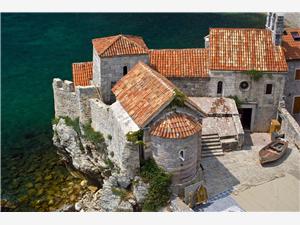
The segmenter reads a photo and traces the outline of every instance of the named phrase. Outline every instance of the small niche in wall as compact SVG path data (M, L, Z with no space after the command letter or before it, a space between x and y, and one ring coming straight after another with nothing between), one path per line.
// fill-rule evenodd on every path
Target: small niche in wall
M128 70L127 66L124 66L123 69L123 76L127 74Z

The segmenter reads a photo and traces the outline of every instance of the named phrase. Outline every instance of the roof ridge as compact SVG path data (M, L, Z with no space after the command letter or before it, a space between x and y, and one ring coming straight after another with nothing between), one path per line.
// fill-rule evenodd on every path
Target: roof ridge
M131 39L127 36L125 35L123 35L121 36L130 42L136 45L136 46L141 48L147 51L149 50L147 49L146 49L138 43L135 41ZM130 35L133 37L140 37L138 36Z
M80 64L93 63L93 61L86 61L84 62L73 62L72 65L75 64Z
M233 28L223 27L225 28L219 27L212 27L208 29L210 30L214 30L212 29L219 30L223 29L226 30L257 30L264 31L268 31L268 29L264 28Z
M172 48L167 48L163 49L149 49L149 51L166 51L170 50L174 51L189 50L208 50L208 48L182 48L178 49Z
M152 76L156 78L158 80L169 90L173 92L174 95L174 88L171 88L170 85L165 82L161 77L157 76L156 75L155 73L159 74L160 76L164 76L162 75L148 66L142 62L141 61L139 62L144 68L144 69L148 70Z
M112 45L116 43L116 41L117 41L121 38L121 34L117 34L119 35L111 36L112 39L113 37L113 39L112 43L107 46L99 55L103 55Z

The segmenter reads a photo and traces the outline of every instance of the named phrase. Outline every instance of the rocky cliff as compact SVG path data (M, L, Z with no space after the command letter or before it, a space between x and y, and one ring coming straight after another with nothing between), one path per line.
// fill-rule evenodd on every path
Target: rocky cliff
M132 179L125 174L120 172L120 169L110 161L104 138L102 141L99 133L97 137L99 140L97 143L90 140L85 132L84 125L75 122L67 118L59 118L53 125L53 129L54 133L53 138L53 144L57 147L59 156L60 155L67 165L78 171L91 182L102 188L98 190L99 191L86 193L80 201L76 203L74 207L76 211L140 211L143 203L148 193L149 185L143 182L141 178L137 176Z

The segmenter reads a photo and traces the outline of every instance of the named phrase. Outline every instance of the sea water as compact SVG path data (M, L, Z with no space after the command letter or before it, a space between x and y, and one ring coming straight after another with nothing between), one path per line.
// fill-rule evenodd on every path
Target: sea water
M126 13L33 13L27 14L21 13L1 14L1 135L2 167L1 188L2 197L13 202L15 211L45 211L54 210L61 205L67 202L74 202L87 188L78 186L80 179L71 178L60 163L51 142L52 133L51 120L54 116L52 81L55 77L72 80L71 65L73 62L92 61L92 47L91 40L95 38L118 34L129 34L142 36L149 48L155 49L168 48L204 48L204 38L208 33L210 27L242 27L263 28L265 23L265 14L215 13ZM69 189L72 185L77 187L76 191ZM74 194L73 199L69 200L72 190ZM66 190L58 193L54 194L62 189ZM49 180L44 180L46 176ZM63 181L69 179L67 183Z

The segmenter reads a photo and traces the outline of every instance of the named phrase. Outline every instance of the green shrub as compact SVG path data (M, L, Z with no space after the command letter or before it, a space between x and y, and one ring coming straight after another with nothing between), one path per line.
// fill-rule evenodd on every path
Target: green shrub
M119 196L120 196L121 200L126 200L128 196L129 192L128 194L128 191L122 188L118 188L112 187L111 189L113 194Z
M112 140L112 135L108 134L107 137L109 140Z
M114 165L112 161L108 158L105 160L105 162L111 170L112 169L114 168Z
M142 145L144 144L142 140L143 140L143 134L144 134L143 130L137 130L139 131L132 132L128 132L126 135L126 137L127 141L128 141L134 144L138 144Z
M170 104L170 106L176 106L183 107L185 102L187 98L187 96L181 91L177 89L174 89L174 98Z
M52 125L55 125L53 124L57 125L60 119L60 118L59 118L56 117L52 119Z
M234 100L236 104L237 108L240 108L243 103L243 101L242 101L237 97L239 96L234 95L236 96L229 95L231 96L227 96L230 98Z
M52 119L52 124L58 124L58 123L61 118L65 120L65 123L66 125L72 127L78 134L82 133L80 132L79 119L80 118L77 118L73 120L69 117L67 116L64 116L60 117L56 118L58 117L56 117Z
M85 138L89 141L93 143L95 145L100 144L105 142L103 141L105 141L102 133L94 131L94 130L91 125L91 121L90 121L82 126L84 134L84 138Z
M171 182L171 175L158 166L153 159L152 159L145 161L145 162L141 169L141 176L146 183L147 181L150 185L148 194L144 202L143 207L143 211L156 211L162 207L166 205L170 197L171 193L169 189Z
M250 75L251 79L255 81L258 81L263 75L263 73L259 71L255 70L248 70L250 71L245 71L244 74Z

